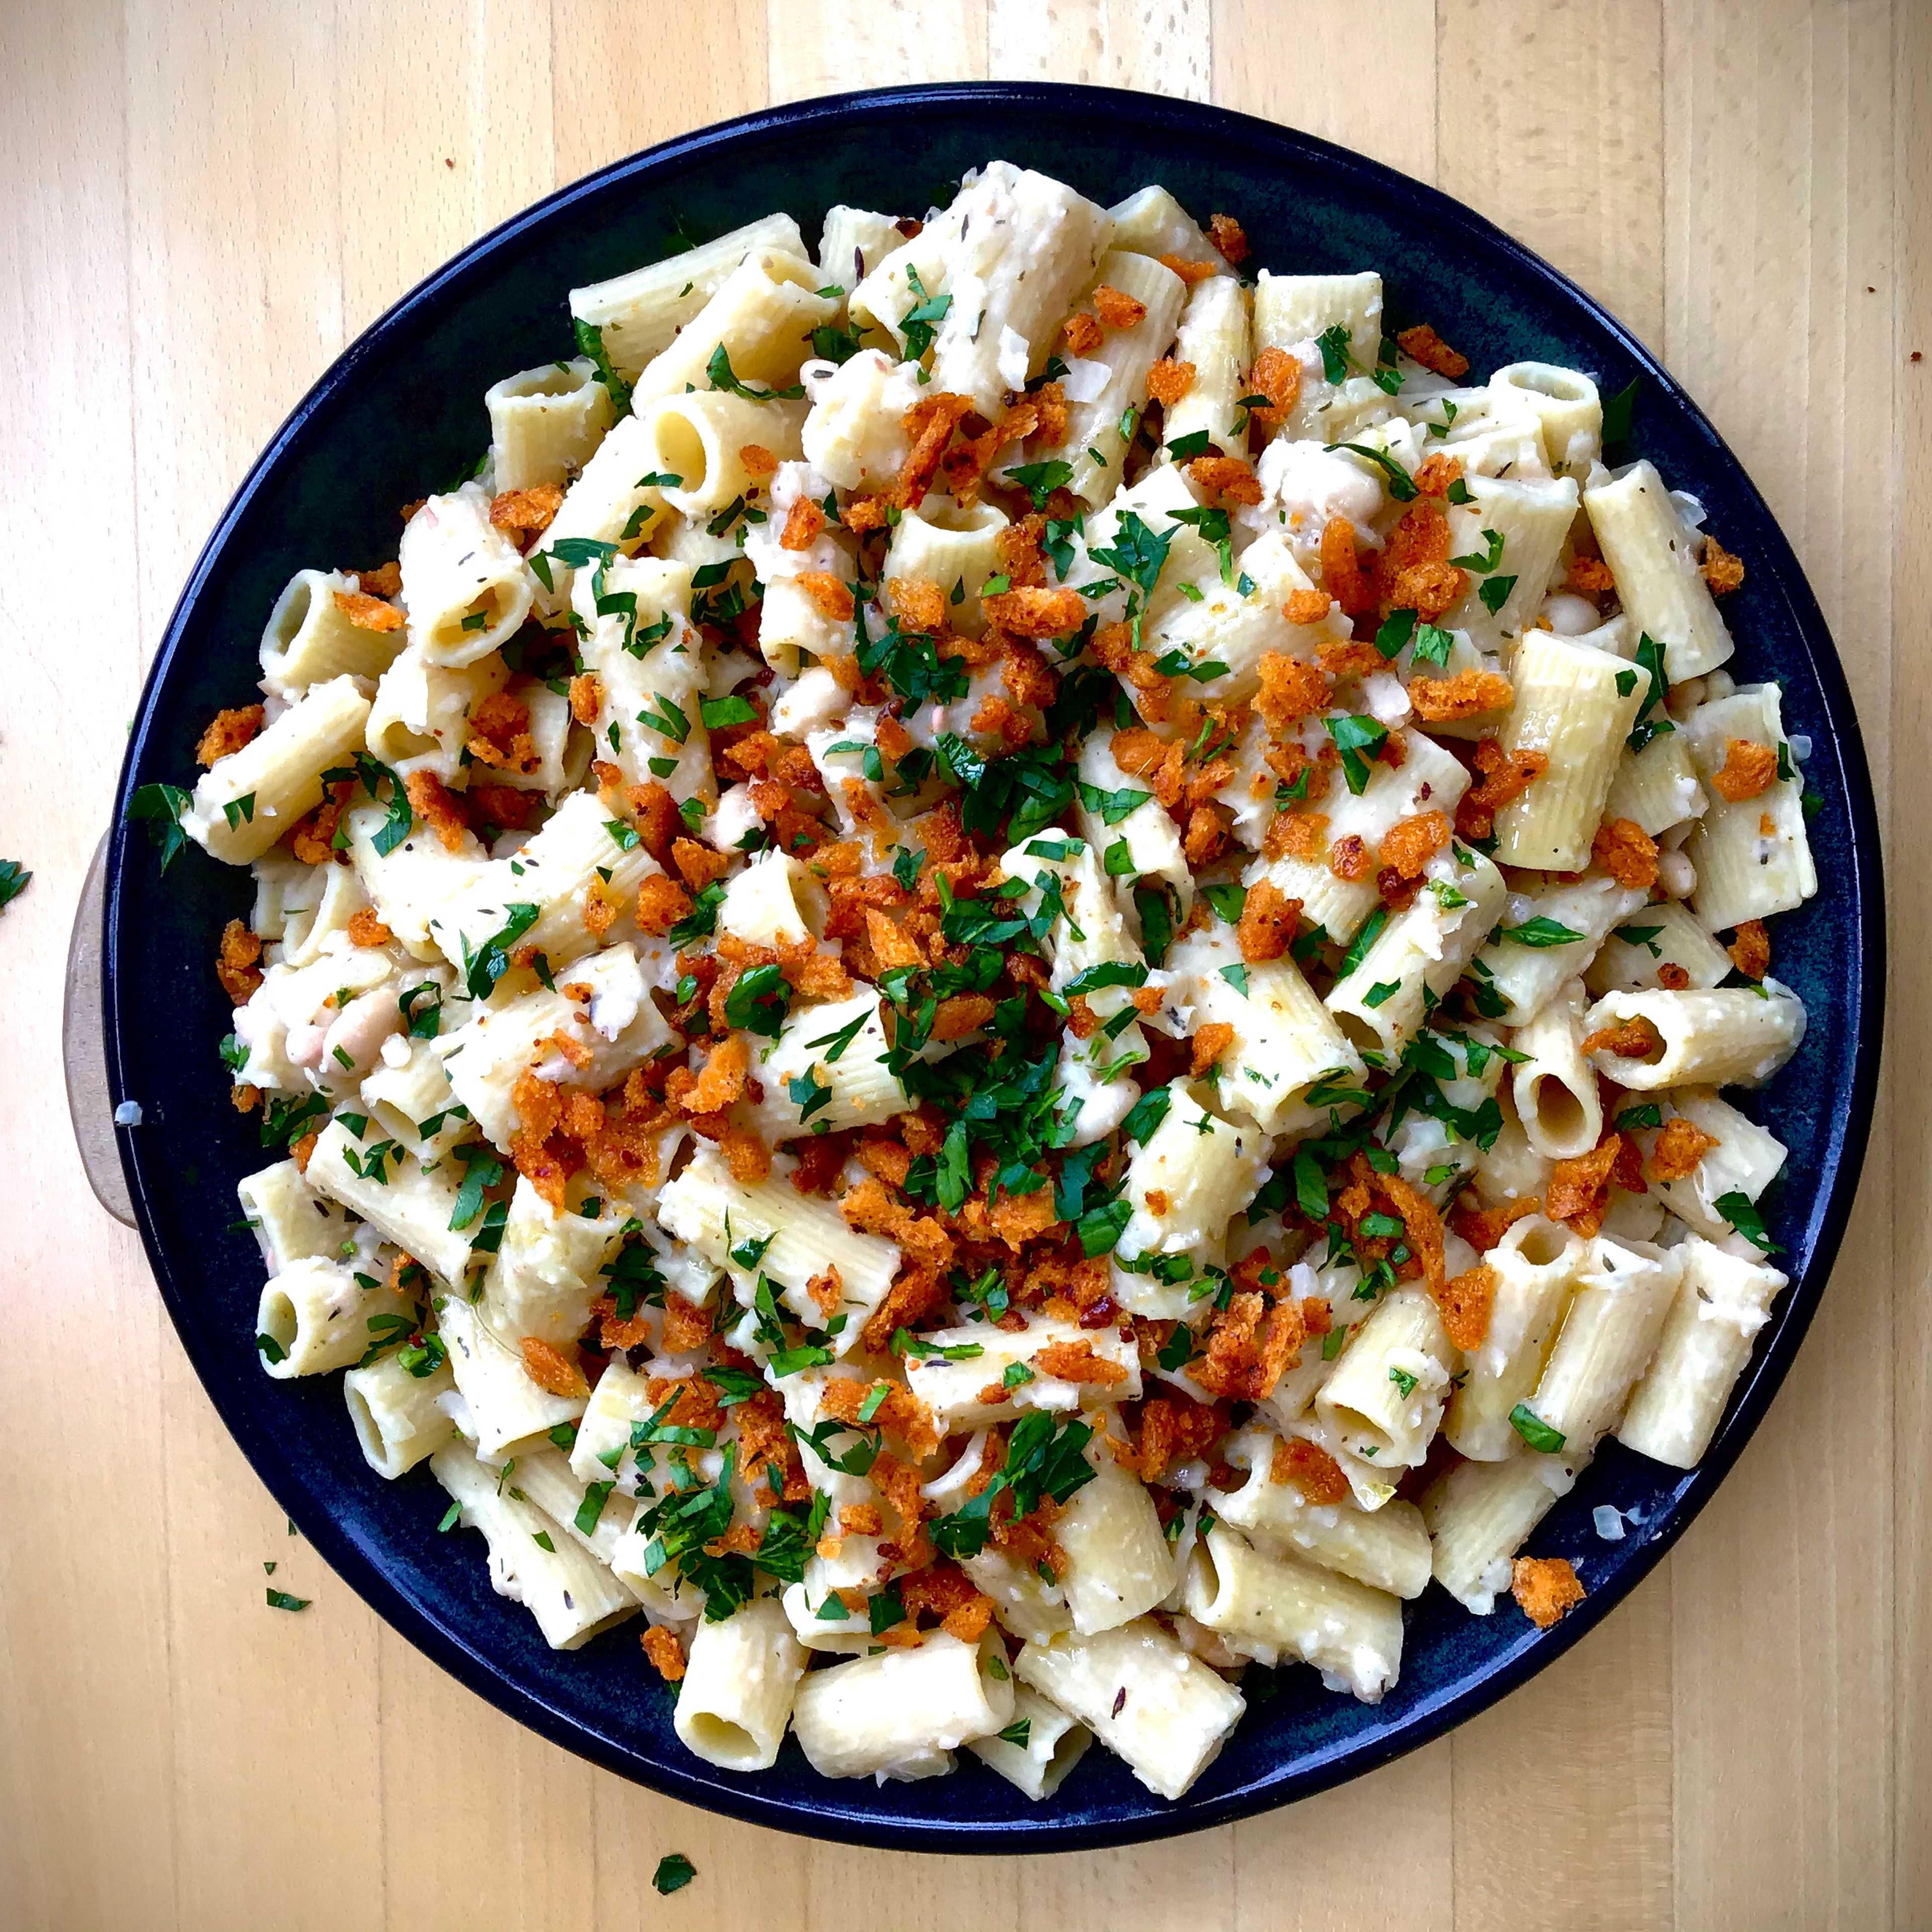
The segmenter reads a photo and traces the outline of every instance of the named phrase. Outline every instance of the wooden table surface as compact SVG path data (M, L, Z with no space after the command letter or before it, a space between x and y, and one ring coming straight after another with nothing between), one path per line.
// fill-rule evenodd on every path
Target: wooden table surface
M1926 382L1914 346L1932 352L1932 7L1881 0L0 0L0 470L14 506L0 608L0 849L35 875L0 922L0 1925L7 1930L760 1927L883 1932L1102 1928L1814 1928L1932 1925L1932 1621L1928 1616L1928 1042L1927 680L1932 604ZM148 658L203 536L265 438L316 374L394 298L476 235L563 182L671 134L772 101L880 83L992 76L1088 80L1210 98L1356 146L1468 200L1576 278L1659 350L1738 450L1792 536L1846 658L1891 839L1894 1027L1858 1214L1820 1318L1767 1423L1681 1548L1598 1632L1504 1706L1372 1778L1280 1814L1139 1851L986 1862L850 1852L715 1820L607 1776L514 1726L387 1630L298 1538L239 1456L185 1363L135 1240L95 1208L70 1139L58 1060L61 970L73 910ZM696 1882L662 1900L650 1876L666 1851L694 1860ZM263 1562L314 1608L295 1617L263 1609Z

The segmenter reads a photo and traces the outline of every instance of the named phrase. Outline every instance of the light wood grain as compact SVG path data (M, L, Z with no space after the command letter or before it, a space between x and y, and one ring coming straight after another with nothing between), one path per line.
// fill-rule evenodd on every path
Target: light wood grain
M13 532L24 566L0 573L0 848L37 875L0 922L9 1022L0 1261L9 1346L0 1358L0 1927L4 1932L773 1926L823 1932L999 1932L1006 1928L1436 1928L1919 1927L1932 1921L1932 1552L1923 1500L1932 1476L1932 1228L1924 868L1932 564L1918 535L1932 506L1932 10L1906 0L712 0L698 9L658 0L344 0L325 10L252 0L18 0L0 10L0 158L11 190L0 232L0 463L30 491ZM353 334L460 245L558 184L642 146L775 101L877 84L988 76L1066 79L1208 98L1319 133L1442 184L1546 254L1659 349L1729 436L1792 536L1838 640L1861 711L1894 858L1890 1067L1854 1233L1796 1371L1733 1478L1667 1565L1560 1666L1448 1741L1290 1812L1136 1852L992 1862L850 1853L724 1822L598 1773L502 1718L383 1628L285 1525L224 1435L160 1312L136 1244L93 1208L66 1132L58 1058L60 970L74 902L109 802L112 752L185 572L254 451ZM668 1902L650 1885L658 1857L680 1849L700 1877ZM267 1562L311 1610L278 1616L262 1604Z

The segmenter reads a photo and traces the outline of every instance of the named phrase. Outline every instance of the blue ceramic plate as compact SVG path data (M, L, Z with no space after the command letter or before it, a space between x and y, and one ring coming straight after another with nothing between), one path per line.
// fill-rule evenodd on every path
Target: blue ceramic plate
M998 155L1054 173L1103 203L1158 181L1200 214L1225 208L1244 222L1258 266L1296 271L1381 270L1392 317L1431 320L1484 370L1527 357L1592 370L1606 396L1641 377L1631 446L1702 500L1749 578L1728 609L1744 675L1784 680L1787 728L1810 737L1820 894L1778 925L1778 966L1811 1015L1804 1049L1751 1105L1792 1148L1767 1216L1792 1278L1703 1466L1682 1475L1609 1445L1536 1537L1538 1550L1572 1558L1589 1594L1556 1629L1539 1634L1512 1606L1475 1620L1433 1588L1409 1610L1400 1685L1374 1708L1322 1691L1311 1671L1285 1671L1184 1802L1168 1806L1096 1750L1054 1801L1035 1807L969 1757L956 1776L906 1786L820 1780L791 1743L772 1772L739 1777L697 1762L674 1739L669 1700L624 1628L569 1656L550 1652L527 1615L491 1594L476 1538L435 1533L445 1501L424 1471L389 1485L364 1466L334 1378L288 1384L261 1375L252 1340L261 1268L251 1235L236 1230L236 1180L263 1162L253 1123L232 1112L216 1047L230 1019L209 964L220 926L249 904L248 876L188 853L162 880L141 828L116 831L106 914L105 1018L112 1096L140 1102L146 1124L122 1134L122 1154L148 1255L186 1349L217 1408L268 1486L336 1570L412 1642L508 1713L596 1762L693 1803L776 1827L889 1848L1004 1852L1106 1846L1203 1827L1279 1805L1370 1769L1490 1705L1580 1639L1648 1571L1721 1481L1785 1376L1816 1305L1846 1222L1872 1110L1882 1007L1883 932L1877 826L1856 717L1831 638L1795 558L1749 478L1690 400L1618 323L1545 263L1462 206L1384 167L1278 127L1200 105L1072 86L984 85L898 90L802 104L698 134L612 166L555 195L469 248L368 330L303 400L249 474L200 559L161 644L122 771L117 820L136 785L183 777L206 718L253 692L256 642L275 596L296 568L393 556L398 506L468 472L488 438L482 394L494 379L572 352L566 292L667 253L674 217L706 236L782 208L812 236L831 202L918 210L967 168ZM1591 1510L1604 1502L1641 1514L1641 1528L1614 1544L1594 1536Z

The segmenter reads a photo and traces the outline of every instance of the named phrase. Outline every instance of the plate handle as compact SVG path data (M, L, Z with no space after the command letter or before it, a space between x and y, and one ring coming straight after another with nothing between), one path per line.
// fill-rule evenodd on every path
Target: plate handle
M101 970L103 919L109 837L104 836L92 860L82 889L70 940L64 982L62 1050L67 1093L75 1138L89 1186L100 1204L117 1220L131 1228L136 1225L131 1197L120 1158L105 1059Z

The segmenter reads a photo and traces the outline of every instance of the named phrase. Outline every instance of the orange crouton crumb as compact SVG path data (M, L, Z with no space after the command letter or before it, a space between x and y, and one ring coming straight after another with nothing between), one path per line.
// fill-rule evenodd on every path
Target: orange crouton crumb
M1412 478L1418 490L1423 496L1432 497L1445 496L1451 484L1462 477L1465 469L1462 459L1440 451L1430 454L1418 466Z
M1196 365L1168 356L1154 363L1146 380L1148 398L1169 408L1184 398L1192 387L1196 373Z
M299 1170L304 1174L320 1137L320 1130L307 1132L290 1144L290 1151Z
M262 983L263 976L257 965L262 951L262 941L239 918L228 921L222 934L215 964L216 976L233 1004L243 1005Z
M832 622L840 622L851 620L855 608L852 590L849 586L831 572L813 570L799 572L796 580L820 614Z
M375 567L345 574L356 575L361 590L380 598L393 598L400 592L401 584L399 562L392 560Z
M1751 920L1736 928L1733 941L1726 950L1737 970L1746 977L1761 981L1772 964L1772 950L1768 932L1761 920Z
M1394 869L1403 880L1419 880L1429 860L1448 844L1450 836L1450 820L1442 812L1432 810L1398 820L1384 836L1378 854L1380 865Z
M1508 754L1492 740L1478 743L1474 760L1480 778L1458 802L1456 814L1456 829L1464 837L1478 840L1486 838L1493 830L1494 814L1522 794L1549 767L1548 754L1540 750L1525 748ZM1415 700L1416 686L1426 681L1417 679L1409 688L1412 703ZM1418 715L1430 715L1418 704Z
M548 484L499 494L492 501L488 517L493 526L515 535L536 534L547 530L562 504L564 493L560 487Z
M794 501L789 512L780 537L780 547L791 552L802 552L810 548L826 524L824 512L819 504L802 496Z
M828 1321L836 1311L843 1297L842 1281L839 1269L835 1263L822 1273L810 1278L806 1286L806 1293Z
M568 694L572 716L577 723L587 727L594 724L602 703L602 681L596 672L585 672L573 676L569 681Z
M1455 1346L1467 1353L1480 1347L1486 1334L1498 1278L1494 1268L1485 1263L1444 1282L1441 1287L1431 1291L1438 1305L1445 1331Z
M1242 457L1224 455L1196 457L1186 464L1187 473L1199 488L1222 505L1248 506L1260 503L1264 492L1250 464Z
M468 826L461 807L436 773L420 769L409 774L405 782L406 791L414 811L432 826L446 851L460 851Z
M1568 1559L1518 1557L1514 1563L1511 1594L1526 1616L1540 1629L1554 1625L1569 1609L1583 1600L1586 1594Z
M217 713L200 737L195 754L197 763L206 768L245 746L262 730L266 708L259 704L244 707L224 710Z
M1614 818L1601 824L1592 839L1592 859L1624 888L1648 891L1655 883L1658 872L1658 848L1654 841L1633 820Z
M1547 1190L1546 1210L1551 1220L1573 1223L1586 1238L1594 1235L1600 1226L1611 1175L1622 1148L1622 1136L1612 1131L1590 1153L1553 1163Z
M1497 1245L1516 1220L1539 1211L1540 1198L1531 1196L1508 1200L1495 1207L1484 1207L1474 1193L1465 1193L1449 1216L1450 1228L1480 1252L1486 1252Z
M359 947L375 948L389 944L394 935L372 908L365 907L358 910L348 922L347 932L352 944Z
M870 495L856 497L840 508L839 520L848 530L861 533L884 527L887 522L890 506L881 495ZM800 548L808 547L800 544Z
M1038 1371L1050 1377L1075 1383L1109 1387L1126 1380L1127 1370L1114 1360L1096 1356L1091 1342L1084 1339L1076 1342L1058 1342L1048 1344L1031 1358Z
M877 1535L881 1533L883 1528L882 1514L876 1503L861 1503L843 1505L839 1510L839 1527L842 1534Z
M1265 878L1249 889L1236 930L1244 962L1256 964L1280 957L1293 942L1302 902L1289 897Z
M524 1336L520 1344L526 1372L531 1380L547 1392L566 1399L588 1395L590 1387L580 1369L550 1342L536 1336Z
M1615 590L1615 579L1608 566L1600 558L1578 554L1572 557L1567 574L1566 587L1573 592L1591 598L1600 596Z
M1062 336L1070 351L1076 357L1087 356L1101 344L1104 333L1101 323L1093 316L1082 311L1070 316L1062 326Z
M253 1085L238 1083L231 1088L230 1103L236 1112L244 1114L254 1111L261 1104L263 1090Z
M1430 325L1422 324L1399 332L1396 338L1402 350L1421 366L1450 380L1459 380L1468 373L1470 365L1468 359L1444 342Z
M1230 266L1237 266L1246 259L1251 252L1249 241L1239 220L1221 212L1211 214L1208 229L1210 240Z
M1283 608L1283 614L1291 625L1306 626L1318 622L1328 616L1333 601L1327 592L1316 589L1297 590L1291 592Z
M1108 329L1124 329L1136 326L1148 313L1144 302L1108 285L1101 284L1094 289L1092 298L1096 313L1102 325Z
M1744 567L1741 559L1725 550L1716 538L1706 532L1704 538L1700 572L1713 595L1725 595L1741 587L1744 580Z
M687 1114L708 1114L721 1111L743 1096L750 1064L749 1039L742 1034L732 1034L712 1046L694 1086L679 1100L678 1106Z
M681 836L675 840L672 850L673 861L687 884L694 890L700 890L728 871L732 860L730 854L721 853L695 840Z
M1645 1059L1661 1050L1661 1040L1649 1019L1640 1016L1616 1026L1603 1028L1586 1036L1580 1049L1586 1055L1603 1051L1622 1058Z
M1234 1042L1234 1028L1227 1022L1210 1022L1200 1027L1191 1037L1191 1072L1197 1077L1220 1060Z
M1078 629L1085 620L1086 602L1076 590L1020 586L982 598L982 608L989 621L1020 637L1036 639L1061 636Z
M946 592L939 584L925 578L892 578L886 587L902 628L924 634L936 634L946 627Z
M352 592L338 590L332 593L334 605L356 627L378 632L391 632L401 628L405 622L404 614L394 605L362 592Z
M1734 738L1727 741L1725 765L1712 776L1712 786L1730 802L1741 802L1763 794L1777 778L1778 760L1775 749L1747 740Z
M1334 841L1330 849L1328 862L1330 871L1337 878L1348 882L1357 882L1367 876L1375 865L1364 840L1357 834L1348 834Z
M1209 261L1192 261L1172 253L1160 256L1162 264L1180 278L1186 287L1190 289L1199 282L1211 278L1220 272L1216 264Z
M1368 580L1360 561L1353 525L1347 517L1337 515L1329 519L1324 528L1318 547L1325 589L1346 613L1352 615L1367 610L1372 600Z
M1456 721L1504 710L1511 703L1514 692L1508 679L1500 674L1479 668L1468 668L1443 680L1418 674L1408 686L1408 697L1418 718L1429 722Z
M1256 358L1248 374L1246 393L1268 397L1268 404L1250 406L1254 420L1269 430L1278 428L1299 400L1303 373L1298 360L1283 348L1271 346L1264 349Z
M1256 704L1264 724L1274 736L1283 736L1304 718L1325 710L1330 698L1328 682L1319 668L1283 653L1271 652L1264 654L1257 668L1261 686ZM1315 592L1324 598L1325 614L1326 593Z
M1278 1441L1270 1460L1268 1480L1276 1484L1294 1484L1310 1504L1322 1508L1346 1501L1351 1492L1348 1480L1336 1459L1318 1444L1298 1436Z
M686 1676L686 1662L683 1646L677 1634L668 1627L652 1625L646 1628L641 1634L642 1648L665 1682L676 1683Z
M689 894L676 882L662 873L654 873L645 878L640 884L636 919L641 932L667 934L674 924L690 915L693 903Z
M748 476L755 480L761 482L774 475L778 466L778 459L771 451L754 443L742 446L739 452L740 460Z
M1649 1178L1663 1184L1686 1178L1694 1171L1709 1150L1719 1144L1719 1140L1680 1114L1667 1121L1659 1132L1646 1168Z

